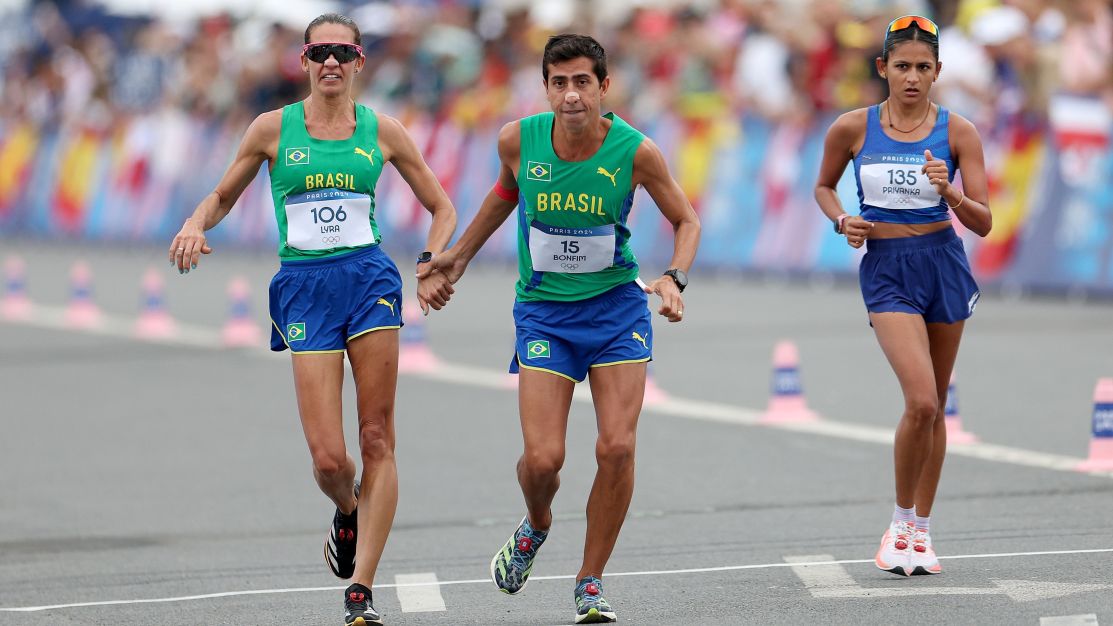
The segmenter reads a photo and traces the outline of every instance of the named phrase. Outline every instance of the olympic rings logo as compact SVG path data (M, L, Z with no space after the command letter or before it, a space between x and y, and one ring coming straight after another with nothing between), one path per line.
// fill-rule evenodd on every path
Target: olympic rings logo
M562 262L559 266L563 269L570 272L575 271L581 265L578 263L572 263Z
M341 237L338 235L333 235L331 236L325 236L321 238L322 243L327 244L339 244L341 241Z

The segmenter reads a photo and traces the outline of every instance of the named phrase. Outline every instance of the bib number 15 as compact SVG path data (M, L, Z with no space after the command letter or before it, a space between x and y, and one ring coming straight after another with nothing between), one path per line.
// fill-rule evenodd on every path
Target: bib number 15
M580 250L579 242L575 240L569 241L560 241L563 249L563 253L568 254L577 254Z
M326 206L310 208L310 211L313 217L314 224L322 223L327 224L334 221L341 222L345 221L347 215L342 205L338 205L336 209Z

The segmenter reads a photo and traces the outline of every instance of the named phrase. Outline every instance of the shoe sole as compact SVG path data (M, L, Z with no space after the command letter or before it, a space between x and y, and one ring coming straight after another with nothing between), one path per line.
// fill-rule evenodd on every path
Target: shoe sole
M941 567L937 566L934 568L926 568L922 566L916 566L913 571L911 575L935 575L941 573Z
M592 608L585 614L576 614L575 621L576 624L589 623L612 623L617 621L616 612L605 612Z
M523 591L528 583L528 577L516 591L509 591L498 584L495 574L496 570L496 564L506 545L505 543L504 546L497 551L491 561L490 566L490 575L492 581L500 591L509 595L515 595ZM512 546L517 532L517 528L508 540L508 541ZM526 518L522 518L524 523Z
M358 617L352 622L347 623L346 626L367 626L372 625L383 626L383 622L381 619L377 620L368 620L362 617Z

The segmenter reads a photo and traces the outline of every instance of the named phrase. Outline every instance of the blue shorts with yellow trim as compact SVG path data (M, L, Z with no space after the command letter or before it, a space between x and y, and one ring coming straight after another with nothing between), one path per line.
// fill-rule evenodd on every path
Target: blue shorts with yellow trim
M651 314L647 305L647 295L636 283L630 282L588 299L569 302L547 301L516 302L513 311L516 328L516 353L510 364L509 373L518 373L520 368L549 372L579 382L585 379L590 368L630 363L646 362L652 360L652 341Z
M284 260L271 282L269 290L270 314L272 322L271 349L278 352L289 348L294 353L342 352L351 339L374 330L397 329L402 326L402 281L396 265L376 244L343 255L313 260Z
M865 304L869 313L896 312L921 315L926 323L953 323L964 320L972 316L980 294L978 286L972 274L962 241L952 227L926 235L887 239L867 239L867 251L860 265L859 278Z

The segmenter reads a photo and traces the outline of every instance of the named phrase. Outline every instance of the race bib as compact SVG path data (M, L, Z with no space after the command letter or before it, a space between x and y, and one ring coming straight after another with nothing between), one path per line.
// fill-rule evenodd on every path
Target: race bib
M358 246L374 243L374 235L370 223L371 200L369 195L334 189L322 189L287 197L285 207L287 222L287 245L298 250L320 250L341 247Z
M941 197L921 169L924 163L923 158L909 155L876 155L863 160L859 172L865 204L879 208L896 210L903 209L921 209L935 207L940 204Z
M534 220L530 225L529 247L534 270L545 272L586 273L599 271L610 267L613 263L615 252L615 233L613 224L593 227L579 228L550 226Z

